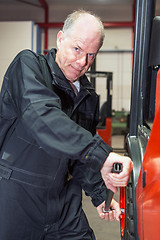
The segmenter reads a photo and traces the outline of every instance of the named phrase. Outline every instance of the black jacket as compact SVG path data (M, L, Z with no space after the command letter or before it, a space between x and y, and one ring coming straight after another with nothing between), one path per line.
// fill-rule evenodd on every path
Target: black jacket
M95 134L96 126L98 118L98 97L85 76L81 77L81 89L79 93L76 97L69 83L55 62L55 51L51 49L46 58L47 70L52 90L44 85L43 74L38 55L26 49L18 54L9 67L5 75L0 96L0 164L11 169L21 169L24 171L51 177L55 181L54 190L60 192L66 180L69 169L76 180L80 183L86 194L91 196L94 205L98 205L105 199L105 187L100 174L100 169L111 150L109 146L103 142L99 136Z

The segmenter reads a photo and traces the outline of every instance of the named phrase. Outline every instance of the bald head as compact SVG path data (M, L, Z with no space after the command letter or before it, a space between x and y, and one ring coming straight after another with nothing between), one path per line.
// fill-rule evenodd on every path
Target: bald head
M65 21L64 24L63 28L63 32L68 33L76 27L80 27L81 25L80 32L82 29L82 25L84 29L86 27L86 23L90 26L90 30L93 30L99 32L100 34L101 39L100 40L100 45L102 46L105 35L104 34L104 28L102 23L99 17L96 15L88 11L82 10L77 10L79 11L75 11L69 15L68 16Z

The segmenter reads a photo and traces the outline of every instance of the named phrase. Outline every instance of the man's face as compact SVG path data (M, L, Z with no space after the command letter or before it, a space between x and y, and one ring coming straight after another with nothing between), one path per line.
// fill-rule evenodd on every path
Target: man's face
M100 47L101 39L101 35L99 30L97 30L97 27L93 26L89 22L89 25L85 20L85 24L83 20L82 20L74 25L70 31L70 32L65 33L61 31L58 33L57 40L57 45L58 49L57 50L56 61L66 78L70 81L75 81L87 71L93 62Z

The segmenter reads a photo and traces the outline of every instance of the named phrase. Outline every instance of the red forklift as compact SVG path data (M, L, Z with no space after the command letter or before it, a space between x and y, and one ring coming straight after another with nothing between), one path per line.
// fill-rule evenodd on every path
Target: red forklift
M136 7L135 30L132 76L131 106L130 115L129 132L126 139L126 151L133 161L134 167L130 179L126 188L120 188L120 206L126 210L120 221L121 239L124 240L160 240L160 156L160 73L159 69L160 65L160 17L155 16L156 0L136 0Z
M86 75L90 78L90 81L95 90L96 88L96 79L98 78L102 78L106 79L106 100L102 105L100 109L99 120L99 122L97 126L97 132L107 144L111 146L112 145L111 141L112 135L112 88L113 74L112 72L100 71L96 71L96 62L95 60L93 64L91 67L91 71L88 71ZM100 99L100 96L99 97Z

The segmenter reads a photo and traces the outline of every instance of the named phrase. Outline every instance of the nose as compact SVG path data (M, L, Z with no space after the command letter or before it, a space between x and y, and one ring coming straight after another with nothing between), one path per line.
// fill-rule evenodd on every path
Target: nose
M77 59L77 63L82 67L85 67L83 66L87 65L87 55L85 54L83 55L82 55Z

